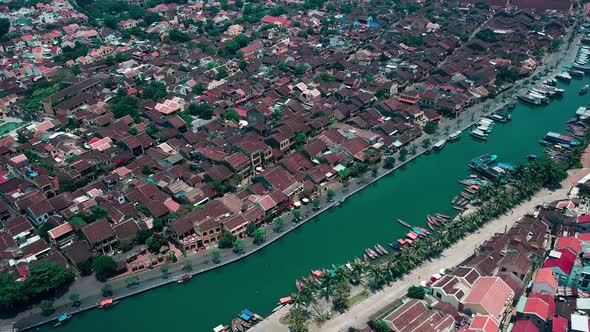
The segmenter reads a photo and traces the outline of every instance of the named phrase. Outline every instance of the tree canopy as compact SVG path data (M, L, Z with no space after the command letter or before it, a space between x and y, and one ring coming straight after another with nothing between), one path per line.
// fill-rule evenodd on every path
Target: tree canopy
M94 270L96 278L101 281L104 281L110 277L113 276L116 271L116 267L117 265L113 258L109 256L102 255L95 258L92 263L92 269Z

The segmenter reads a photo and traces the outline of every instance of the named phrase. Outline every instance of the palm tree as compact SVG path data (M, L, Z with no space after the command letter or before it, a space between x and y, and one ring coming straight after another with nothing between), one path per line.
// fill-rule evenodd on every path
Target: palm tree
M319 278L320 284L320 288L326 300L329 300L329 298L332 292L333 281L331 273L325 270Z
M385 282L383 271L380 265L373 265L369 267L368 272L367 270L370 286L370 287L374 289L378 289L382 287L382 286Z

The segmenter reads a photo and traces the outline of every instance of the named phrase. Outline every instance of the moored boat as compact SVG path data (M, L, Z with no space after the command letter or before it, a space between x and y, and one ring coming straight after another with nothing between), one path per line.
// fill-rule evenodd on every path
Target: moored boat
M435 217L441 218L445 220L449 220L450 218L451 217L443 214L438 213L434 215L437 216Z
M400 219L398 219L398 222L404 226L409 227L407 228L411 228L413 227L406 222Z
M119 302L117 301L113 301L113 299L105 299L107 300L103 300L98 304L98 308L102 308L100 309L111 307L117 304Z
M497 155L491 154L485 154L471 160L469 164L470 168L476 168L481 165L488 165L495 161L497 159Z
M374 251L375 251L380 255L385 255L385 253L380 249L378 245L374 245Z
M383 253L384 252L385 255L388 255L389 253L382 245L378 244L377 245L380 249Z
M220 325L217 326L213 328L213 332L228 332L229 326L225 326L220 324Z
M439 150L443 148L445 146L446 142L446 140L444 139L442 139L438 141L433 145L433 147L435 150Z
M572 78L570 74L567 72L565 71L561 73L557 75L556 74L556 79L566 82L570 82Z
M582 95L586 94L590 89L590 85L587 84L585 85L580 89L579 94Z
M462 133L462 131L458 131L451 133L448 137L448 141L453 141L459 139Z
M183 283L191 279L192 277L192 275L190 274L183 274L177 281L177 283Z
M57 322L55 323L54 327L57 327L63 325L66 321L70 319L72 315L67 315L69 314L65 313L63 314L57 318Z
M479 129L475 129L470 132L470 134L474 137L482 140L486 140L488 135L488 134Z

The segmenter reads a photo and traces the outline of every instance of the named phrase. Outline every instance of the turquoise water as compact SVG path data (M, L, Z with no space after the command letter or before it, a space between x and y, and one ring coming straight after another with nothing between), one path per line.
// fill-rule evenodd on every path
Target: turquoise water
M237 313L246 308L263 315L268 315L279 298L295 291L294 281L311 270L349 261L355 256L362 256L364 248L378 243L387 244L407 233L395 220L399 217L413 224L425 224L425 215L436 212L451 214L450 199L460 191L461 186L457 181L471 173L466 164L474 157L486 153L498 154L500 162L523 163L529 153L541 154L543 148L537 143L548 130L565 133L565 121L571 118L578 106L587 104L590 100L587 96L578 96L578 90L584 84L576 80L568 86L563 85L567 90L563 99L554 101L546 107L531 107L520 103L512 113L512 121L506 124L497 124L487 142L475 141L466 133L456 142L448 143L442 151L423 156L350 198L339 208L330 210L257 253L238 262L195 277L187 284L166 286L126 299L109 311L94 310L74 316L61 330L70 332L139 331L210 331L219 323L228 324ZM51 327L42 327L43 332Z

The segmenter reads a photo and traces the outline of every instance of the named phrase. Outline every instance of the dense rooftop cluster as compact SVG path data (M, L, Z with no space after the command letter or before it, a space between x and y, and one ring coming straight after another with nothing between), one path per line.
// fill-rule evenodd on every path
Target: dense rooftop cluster
M32 2L15 0L0 6L0 19L11 26L0 43L0 109L4 115L24 120L28 124L0 139L0 211L3 226L0 232L0 268L18 274L26 274L29 263L45 259L86 270L91 256L129 250L146 243L156 255L169 244L181 250L203 249L219 241L224 234L243 237L249 224L259 225L274 218L302 197L312 197L337 182L363 171L386 154L408 149L416 138L431 130L444 117L459 116L464 108L498 94L517 79L530 74L546 53L558 47L572 21L569 1L551 1L529 9L522 0L496 7L496 0L474 4L467 1L387 1L246 3L235 1L174 3L137 0L78 1L75 7L66 0Z

